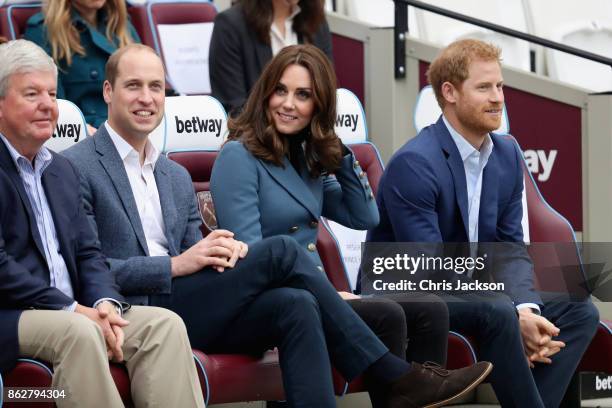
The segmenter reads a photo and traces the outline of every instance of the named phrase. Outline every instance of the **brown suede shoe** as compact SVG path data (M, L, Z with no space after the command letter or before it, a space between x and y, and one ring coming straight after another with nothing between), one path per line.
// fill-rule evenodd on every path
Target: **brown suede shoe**
M412 370L397 380L392 384L389 408L415 408L419 407L434 408L452 403L470 391L485 379L492 369L493 365L489 362L479 362L471 366L455 370L447 370L435 363L427 362L422 365L412 361Z

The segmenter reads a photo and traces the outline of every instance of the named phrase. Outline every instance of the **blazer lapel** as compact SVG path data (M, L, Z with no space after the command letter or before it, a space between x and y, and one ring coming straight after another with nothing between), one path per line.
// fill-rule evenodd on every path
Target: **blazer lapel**
M260 160L263 166L274 180L286 190L294 199L308 210L314 218L318 219L321 212L320 208L319 201L315 199L314 191L321 190L317 183L322 182L318 179L314 180L308 175L305 179L300 176L286 157L283 157L284 168L271 163Z
M469 237L469 231L468 224L469 216L468 212L467 185L464 165L460 154L448 130L441 117L440 117L436 124L437 130L435 133L439 140L441 147L445 151L448 165L452 175L454 183L456 200L460 211L466 236Z
M42 178L45 193L51 212L53 219L60 250L62 254L73 283L78 281L76 271L73 267L74 263L70 260L74 259L73 250L70 246L70 234L69 230L74 226L70 224L69 217L62 217L67 205L64 198L61 188L58 188L61 182L62 175L56 171L53 161L44 172Z
M172 185L172 181L165 168L166 164L164 157L160 156L155 166L154 174L158 190L164 223L165 233L169 248L168 248L171 256L175 256L179 254L175 244L174 234L172 232L177 219L177 209L174 200Z
M100 159L101 164L107 173L111 183L113 184L131 224L138 241L144 252L148 255L149 253L143 229L138 212L136 204L129 180L121 159L111 139L104 126L101 126L100 130L95 134L94 139L96 150L100 155Z
M495 150L493 150L485 167L483 172L481 196L480 204L478 236L480 242L494 242L496 239L496 229L498 214L498 190L497 185L499 178L499 173L498 164L496 159Z
M8 150L4 143L0 140L0 166L3 167L17 190L28 216L29 222L30 232L41 255L44 257L44 251L41 238L29 199L21 178L13 160Z

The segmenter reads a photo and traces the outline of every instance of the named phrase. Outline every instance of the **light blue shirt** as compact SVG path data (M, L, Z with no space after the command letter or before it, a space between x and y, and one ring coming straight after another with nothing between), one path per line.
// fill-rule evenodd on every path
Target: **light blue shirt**
M468 227L469 241L472 243L478 243L478 231L479 215L482 187L483 172L493 150L493 143L489 134L487 134L480 150L475 149L469 142L454 129L444 116L442 116L445 124L456 146L463 161L466 179L468 204ZM539 306L531 303L525 303L515 306L519 309L528 307L534 309L539 312ZM472 258L476 255L477 245L471 245L470 250Z
M35 217L38 231L42 242L45 257L50 273L50 286L57 288L70 298L74 298L74 293L66 264L60 252L58 237L51 212L42 183L42 174L51 163L53 159L51 152L43 145L32 162L18 152L6 138L0 132L0 137L5 144L17 168ZM113 302L120 314L120 302L109 298L103 298L95 302L94 307L106 300ZM76 300L70 305L63 308L67 311L75 311L77 304Z

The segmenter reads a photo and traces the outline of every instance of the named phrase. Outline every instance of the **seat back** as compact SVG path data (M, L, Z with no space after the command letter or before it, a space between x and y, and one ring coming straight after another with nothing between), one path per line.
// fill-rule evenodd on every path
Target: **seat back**
M12 0L0 5L0 36L3 36L9 40L13 40L21 38L25 31L27 20L34 14L41 10L41 3L33 1L18 1Z
M196 191L208 190L213 163L222 145L227 137L227 115L221 104L213 97L205 95L197 96L182 96L166 98L165 109L165 131L163 152L171 159L184 166L190 174Z
M130 7L130 15L143 43L154 48L164 61L169 84L180 94L210 94L210 84L208 72L208 52L213 22L217 12L215 7L210 1L199 1L175 1L151 2Z
M531 245L527 248L534 265L535 284L538 289L548 292L565 293L574 298L584 298L588 296L584 270L579 248L576 242L574 230L569 221L551 207L546 201L539 190L535 181L524 162L523 167L526 202L524 209L528 215L529 223L529 234Z
M227 136L227 115L221 104L214 97L201 95L199 96L183 96L166 98L165 112L164 143L163 151L169 159L177 162L187 169L191 177L196 193L203 192L209 192L210 180L213 165L219 151ZM198 197L198 203L201 209L205 208L214 211L211 195L205 193L202 197ZM206 235L210 232L205 222L201 226L202 234ZM206 222L212 219L207 217ZM208 223L212 228L212 223Z
M72 102L67 100L57 99L59 115L55 131L52 136L45 144L46 147L58 153L66 149L83 140L88 136L87 131L87 125L83 115L79 108Z

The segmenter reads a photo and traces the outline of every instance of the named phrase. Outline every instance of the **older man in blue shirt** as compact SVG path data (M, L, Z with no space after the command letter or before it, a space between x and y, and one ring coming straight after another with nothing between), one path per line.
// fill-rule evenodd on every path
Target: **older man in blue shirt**
M80 407L93 406L118 407L124 406L108 369L108 358L125 363L131 379L132 397L137 406L168 406L204 407L203 400L185 328L179 317L164 309L149 307L130 307L119 293L118 288L98 245L95 234L87 220L80 198L78 176L68 161L44 148L43 143L51 137L58 118L56 97L57 69L51 59L35 44L19 39L0 46L0 210L0 371L11 369L18 355L49 361L54 367L53 386L58 390L56 402L59 407Z

